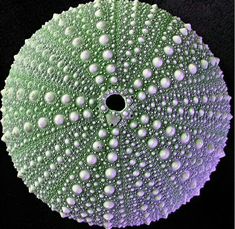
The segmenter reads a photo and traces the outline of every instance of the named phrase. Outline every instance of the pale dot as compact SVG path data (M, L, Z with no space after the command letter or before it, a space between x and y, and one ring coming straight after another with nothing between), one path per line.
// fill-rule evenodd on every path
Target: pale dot
M113 73L117 70L116 69L115 65L111 64L109 64L108 66L107 64L106 71L109 73Z
M96 64L91 64L89 67L89 69L90 73L94 73L93 74L97 72L98 70L98 65Z
M140 138L144 138L147 134L147 130L143 128L142 128L138 130L138 135Z
M108 161L112 163L116 161L118 158L117 154L114 152L112 152L107 155Z
M152 70L150 69L145 69L144 68L143 73L144 78L148 79L149 78L152 76Z
M116 138L112 138L109 142L109 146L112 148L117 148L119 144L118 140Z
M87 163L90 165L95 165L97 163L97 159L96 155L92 154L91 154L87 156Z
M186 28L181 28L180 30L181 34L183 34L185 36L189 35L188 34L188 32Z
M43 129L47 127L48 123L48 119L44 117L40 117L42 118L39 118L38 123L39 128Z
M140 120L142 124L147 124L149 121L149 116L144 114L144 115L141 116Z
M197 149L201 149L204 143L202 138L200 138L196 139L196 140L195 144L196 142L196 147Z
M152 61L152 62L154 66L154 67L159 68L163 65L163 60L159 57L155 57Z
M146 99L146 94L145 93L141 91L141 92L138 93L138 99L143 101L144 100Z
M181 44L182 42L182 40L180 36L176 35L174 36L173 37L173 41L177 44Z
M107 131L104 129L100 129L98 133L98 136L101 138L103 138L107 137Z
M104 203L104 207L107 209L112 209L114 207L114 203L111 201L105 201Z
M62 96L61 99L62 104L66 105L70 103L71 99L69 95L67 94L66 94Z
M177 161L172 162L171 166L174 171L178 170L181 166L181 165L180 161L176 160Z
M71 112L69 116L70 121L75 122L79 120L79 116L78 112L74 111L75 112Z
M80 55L80 57L82 61L86 61L90 59L90 51L88 50L84 50Z
M207 69L208 67L208 61L207 61L203 59L201 61L201 65L203 69Z
M190 135L187 133L185 132L181 134L181 142L184 144L188 143L190 139Z
M78 195L82 193L82 189L81 186L76 184L77 185L73 185L72 187L72 191L76 194Z
M180 81L183 80L185 75L183 71L181 70L176 70L174 73L174 78L175 76L176 80Z
M136 79L134 82L134 87L138 89L142 87L143 85L143 83L141 79Z
M115 169L113 168L108 168L107 170L106 168L105 175L108 179L112 179L115 178L117 173Z
M81 38L78 37L78 38L73 39L72 44L74 47L80 46L82 42Z
M156 138L152 138L148 140L148 147L151 149L153 149L157 147L158 143L157 139Z
M106 187L105 185L104 191L107 195L111 195L115 192L115 188L111 185L107 185Z
M69 197L69 198L66 199L67 203L70 205L75 205L75 200L74 199Z
M169 46L165 46L167 47L164 47L164 51L166 55L171 56L173 55L174 51L175 50L171 47Z
M162 88L169 88L171 83L169 78L162 78L160 82Z
M103 55L104 60L108 60L112 59L113 56L113 52L110 50L106 50L104 51L102 57Z
M84 181L88 180L90 178L90 174L88 170L81 170L79 174L80 179Z
M112 219L113 219L114 215L110 213L107 213L103 215L103 218L108 221ZM107 229L108 227L109 226L106 227ZM105 224L103 225L105 226Z
M56 96L54 92L47 92L44 97L44 100L49 104L50 104L54 103L55 99L55 95Z
M156 131L157 130L161 128L161 121L159 120L155 120L153 123L153 127Z
M189 64L188 68L191 74L193 75L197 73L197 66L194 64Z
M104 81L104 77L101 75L97 75L99 76L96 76L95 80L97 84L102 84Z
M156 94L157 90L157 88L155 86L151 85L148 87L148 92L151 96L152 95Z
M168 126L166 129L166 135L169 136L174 136L176 131L174 127L172 126Z
M106 22L104 21L100 21L96 23L96 25L97 29L102 30L104 30L106 27Z
M182 173L181 180L184 181L188 180L190 176L190 172L189 171L185 171Z
M85 102L85 98L81 96L79 96L78 98L77 96L76 103L77 105L81 107L83 106Z
M87 109L83 111L83 116L86 120L87 119L91 118L92 114L90 110Z
M109 42L109 36L105 34L106 35L101 35L99 39L99 43L102 45L107 45Z
M64 116L60 114L59 114L55 116L54 120L55 124L59 126L59 125L63 125L64 123Z
M95 141L93 144L93 149L97 152L101 151L103 147L103 144L99 141Z
M160 151L159 155L161 159L165 160L166 159L170 156L170 151L167 149L164 149L160 150Z
M27 133L32 132L33 126L30 122L26 122L25 124L24 122L24 128L25 132L29 132Z

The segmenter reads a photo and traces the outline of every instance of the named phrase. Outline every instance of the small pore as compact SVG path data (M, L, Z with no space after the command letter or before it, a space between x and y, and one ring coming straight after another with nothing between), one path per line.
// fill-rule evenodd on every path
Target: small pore
M123 97L119 94L111 94L111 95L107 97L106 102L107 107L111 110L118 111L122 111L125 107L125 101Z

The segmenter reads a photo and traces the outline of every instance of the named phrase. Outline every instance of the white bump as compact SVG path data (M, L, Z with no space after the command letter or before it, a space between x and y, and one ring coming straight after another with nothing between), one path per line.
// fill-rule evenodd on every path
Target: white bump
M196 142L196 147L197 149L201 149L204 143L202 138L200 138L196 139L196 140L195 144Z
M99 76L96 76L95 80L97 84L102 84L104 81L104 77L101 75L97 75Z
M148 79L151 78L152 74L152 73L151 69L144 69L142 75L143 73L144 78Z
M42 118L39 118L38 123L39 128L43 129L47 127L48 123L48 119L44 117L40 117Z
M181 34L183 34L185 36L189 35L188 34L188 32L186 28L181 28L180 30Z
M156 138L152 138L148 140L148 147L151 149L153 149L157 147L158 143L157 139Z
M81 107L83 106L85 102L85 98L81 96L79 96L78 98L77 96L76 103L77 105Z
M157 57L155 57L152 61L152 62L154 66L154 67L159 68L163 65L163 60L161 58Z
M172 162L171 166L174 171L178 170L181 166L181 165L180 161L176 160L177 161Z
M115 169L113 168L108 168L107 170L106 168L105 175L108 179L112 179L115 178L117 173Z
M74 111L75 112L71 112L69 116L70 121L75 122L79 120L79 116L78 112Z
M107 131L104 129L100 129L98 133L98 136L101 138L103 138L107 137Z
M145 115L141 115L140 120L142 124L147 124L149 121L149 116L144 114Z
M115 188L113 187L114 186L109 185L105 186L104 190L105 194L110 195L111 195L115 192Z
M176 80L181 81L184 79L185 75L183 71L181 70L176 70L174 73L174 78L175 76Z
M112 163L116 161L118 158L117 154L113 152L112 152L108 154L107 157L108 161Z
M154 85L150 85L148 88L148 93L151 95L155 95L157 93L157 89Z
M185 132L186 133L182 133L180 138L182 143L184 144L188 143L190 139L190 135L189 134Z
M180 36L176 35L177 36L173 36L173 41L177 44L181 44L182 42L182 40Z
M87 156L87 161L88 165L95 165L97 163L97 159L96 155L92 154L91 154Z
M117 148L119 144L118 140L116 138L112 138L109 142L109 146L112 148Z
M176 131L174 127L172 126L168 126L166 129L166 135L169 136L174 136Z
M69 197L69 198L66 199L67 203L70 205L75 205L75 200L74 199Z
M134 87L138 89L142 87L143 85L143 83L141 79L136 79L134 82Z
M170 155L170 151L167 149L162 149L159 154L160 158L164 160L168 158Z
M138 94L138 99L142 101L146 99L146 94L144 92L140 91Z
M165 46L167 47L164 47L164 51L166 55L171 56L173 55L174 51L175 50L171 47L169 46Z
M103 147L103 144L99 141L95 141L93 144L93 149L97 152L101 151Z
M88 180L90 178L90 174L88 170L81 170L79 174L80 179L84 181Z
M95 74L98 70L98 65L96 64L91 64L89 67L89 69L90 73Z
M162 78L160 82L162 88L169 88L171 83L169 78Z
M81 186L76 184L77 185L73 185L72 187L72 191L76 194L78 195L82 193L82 189Z
M102 55L104 60L108 60L112 59L113 55L113 52L110 50L106 50L102 53L104 54Z
M109 42L109 36L105 34L106 35L101 35L99 39L99 43L102 45L107 45Z
M194 64L189 64L188 68L191 74L193 75L197 73L197 66Z
M82 42L82 39L80 37L76 37L78 38L73 39L72 44L74 47L80 46Z
M103 205L106 209L112 209L114 206L114 202L110 201L105 201Z
M67 94L66 94L62 96L61 99L62 104L66 105L70 103L71 99L69 95Z
M100 21L96 23L96 25L97 29L101 30L105 30L107 23L104 21Z
M113 73L117 70L116 69L115 65L111 64L109 64L108 66L107 64L106 71L109 73Z
M63 125L64 123L64 116L60 114L56 115L54 119L54 123L59 126L59 125Z
M162 124L161 125L161 121L159 120L155 120L153 123L153 129L156 130L160 129Z
M201 61L201 66L203 69L207 69L208 67L208 61L204 60L203 58Z
M82 61L86 61L89 60L91 55L89 50L83 50L85 51L81 52L80 57Z
M138 130L138 135L141 139L142 138L146 137L147 133L147 130L143 128L142 128Z
M88 109L87 109L83 111L83 116L86 120L87 119L91 118L92 114L92 112Z
M54 92L47 92L44 97L44 100L49 104L53 104L55 100L55 96L56 96Z

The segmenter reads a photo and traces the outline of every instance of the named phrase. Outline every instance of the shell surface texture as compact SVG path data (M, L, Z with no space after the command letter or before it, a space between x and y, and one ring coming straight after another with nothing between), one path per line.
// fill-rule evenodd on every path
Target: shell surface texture
M167 216L189 201L193 197L200 194L200 190L208 180L223 156L230 124L230 99L219 63L219 58L215 57L209 48L189 25L157 6L136 1L120 0L97 0L52 16L54 17L27 40L16 56L2 91L2 113L3 139L19 176L31 192L62 216L93 225L98 225L106 228L131 226L151 223Z

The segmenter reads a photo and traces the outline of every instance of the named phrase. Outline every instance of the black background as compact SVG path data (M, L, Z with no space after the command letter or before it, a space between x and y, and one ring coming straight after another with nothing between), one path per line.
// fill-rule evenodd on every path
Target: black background
M139 229L147 228L170 229L174 228L185 229L197 228L200 229L232 229L234 217L234 174L233 170L234 154L234 148L233 141L234 137L232 120L226 148L225 149L226 155L219 164L216 171L211 175L211 179L201 191L201 195L192 199L188 204L183 206L167 219L163 219L148 226L143 226L137 228ZM221 59L220 66L224 73L224 78L227 83L230 96L233 96L234 78L234 57L233 53L234 47L233 0L160 0L158 1L144 1L152 4L157 3L159 7L167 10L174 15L179 16L184 22L192 24L192 28L202 37L204 42L207 43L214 54ZM67 219L62 219L58 213L51 211L47 205L38 200L33 194L29 194L27 189L21 180L16 176L16 172L6 150L5 144L1 142L0 155L0 229L31 229L35 228L52 229L62 229L89 228L87 224L79 224L75 221ZM75 7L80 3L84 3L88 1L63 0L0 0L0 68L1 90L4 86L4 81L8 74L13 60L13 56L18 53L20 47L24 44L24 40L28 38L47 21L52 18L53 13L60 13L64 10L67 10L70 6Z

